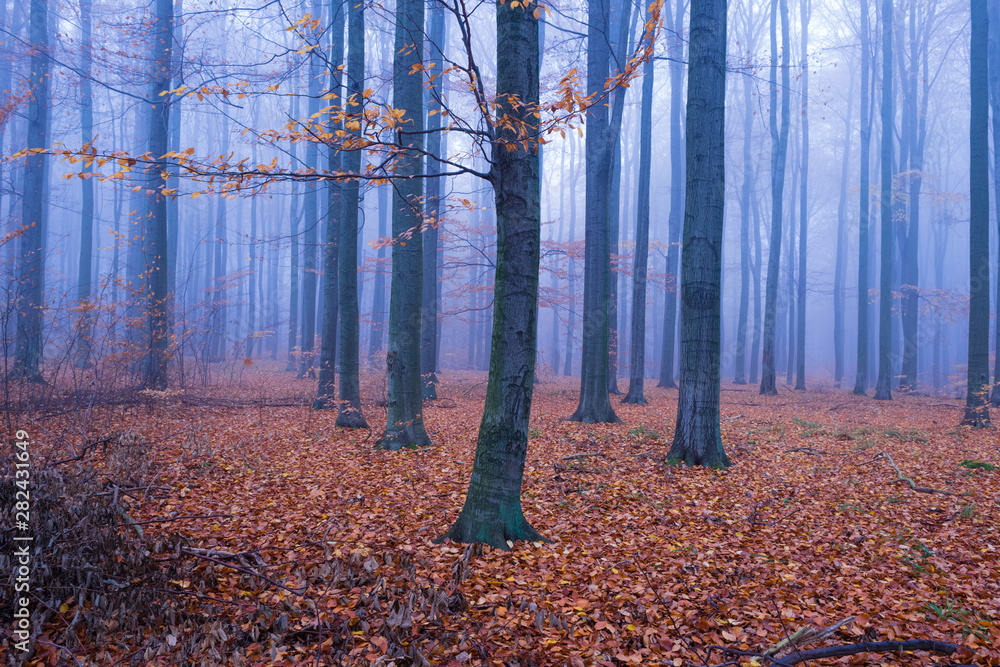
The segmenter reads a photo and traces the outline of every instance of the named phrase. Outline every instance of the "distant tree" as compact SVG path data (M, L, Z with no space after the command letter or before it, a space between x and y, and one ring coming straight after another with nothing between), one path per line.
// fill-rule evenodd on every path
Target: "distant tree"
M990 426L988 395L989 389L989 322L990 316L989 293L990 273L989 250L989 200L988 89L988 30L989 22L987 0L971 0L970 86L971 94L970 125L970 287L967 398L963 424L979 427Z
M42 329L44 300L45 246L45 181L46 157L42 154L28 155L25 160L21 209L21 220L24 231L20 238L20 252L18 266L19 299L13 375L26 381L44 383L41 368L43 349ZM48 115L50 83L49 76L50 66L48 12L48 0L31 0L29 10L30 73L28 83L31 92L27 110L27 149L44 149L49 141Z
M438 294L439 272L438 268L439 234L441 211L442 178L433 176L441 172L441 166L437 158L442 155L443 138L442 134L443 52L445 41L445 8L443 2L430 2L427 37L429 52L430 81L428 93L427 118L427 144L426 172L429 176L425 181L425 215L429 223L422 233L423 270L421 332L421 366L423 397L426 401L437 399L437 388L438 315L439 311Z
M628 404L643 404L647 402L644 396L646 308L650 209L650 192L652 153L652 110L655 63L654 57L649 57L646 63L641 87L638 195L633 273L630 361L630 382L628 390L622 402Z
M746 384L746 342L749 311L751 250L750 235L751 199L753 195L754 179L755 175L752 158L752 139L754 112L752 100L753 82L751 76L743 76L744 103L743 130L743 179L740 200L740 298L737 325L737 333L734 378L734 384L741 385ZM747 54L754 53L756 46L755 26L753 24L753 3L747 3L743 15L746 28L745 36ZM755 327L759 329L759 321L755 320Z
M850 180L851 151L853 140L852 123L856 83L855 70L851 68L846 112L844 116L843 145L839 194L837 212L837 234L834 285L834 375L835 387L840 388L843 381L844 371L846 296L845 292L847 253L847 211Z
M568 420L591 423L620 421L610 404L608 388L610 319L608 308L611 278L609 238L609 210L612 159L614 154L615 139L612 119L607 104L598 103L589 107L587 112L585 145L586 181L584 290L584 312L579 405ZM587 67L587 95L598 96L603 93L610 74L610 0L588 0Z
M674 439L668 456L696 465L726 468L730 463L722 445L719 410L721 371L721 285L725 190L725 82L727 29L726 0L694 0L691 7L687 106L685 219L681 260L681 345L678 408Z
M94 212L94 181L89 177L81 179L81 219L80 230L81 236L78 271L78 289L77 298L80 316L77 334L76 365L80 369L90 365L93 330L93 320L91 299L93 266ZM81 37L80 88L81 140L83 145L89 145L94 139L93 99L91 81L91 68L93 57L92 22L92 0L81 0L79 4ZM85 164L80 171L85 172L88 168Z
M393 107L404 111L405 123L396 129L399 152L396 161L392 215L392 266L387 359L388 381L387 427L379 442L379 447L392 450L431 444L422 419L422 388L419 345L422 298L422 209L420 201L423 189L421 179L412 177L420 175L424 142L423 77L413 73L421 70L424 39L424 0L398 0L396 9L395 44L393 67Z
M809 73L808 51L809 24L812 8L812 0L800 0L801 42L802 71L801 82L803 101L801 117L801 166L799 203L800 207L799 258L798 265L796 346L796 373L795 390L806 390L805 377L806 304L807 286L807 242L809 217L808 196L809 150Z
M537 6L529 0L514 8L513 3L497 2L497 115L506 122L497 123L493 140L493 165L489 174L494 189L497 218L497 266L494 292L495 306L487 397L478 437L472 474L466 500L456 523L436 541L481 542L506 551L514 541L543 539L529 524L523 514L520 497L528 440L528 422L532 399L536 350L541 211L540 198L540 167L537 149L539 86Z
M770 129L772 145L771 156L771 185L772 201L770 242L766 283L763 337L762 377L759 394L777 395L775 359L776 361L776 328L778 289L782 235L783 195L789 126L790 76L789 68L790 50L787 0L780 0L782 35L782 54L781 121L779 130L777 116L778 96L777 73L778 52L777 41L777 16L779 0L772 0L771 11L771 58Z
M679 287L678 262L684 213L684 201L683 108L684 56L683 23L687 0L677 0L674 12L667 2L664 13L667 30L670 84L670 163L671 167L670 188L670 207L668 215L668 245L666 263L667 282L666 287L660 371L658 381L658 387L675 388L674 374L675 362L674 357L677 327L677 300Z
M857 395L866 395L869 382L869 324L868 320L869 308L869 263L870 255L869 228L869 218L871 197L869 180L872 107L870 100L870 92L871 54L868 0L860 0L861 83L859 116L860 122L860 164L859 231L858 294L857 330L857 363L855 385L853 393Z
M891 400L892 364L892 320L893 208L892 204L894 112L894 100L892 31L894 12L892 0L882 0L882 95L881 118L881 184L880 207L881 242L879 314L879 370L874 399L879 400Z

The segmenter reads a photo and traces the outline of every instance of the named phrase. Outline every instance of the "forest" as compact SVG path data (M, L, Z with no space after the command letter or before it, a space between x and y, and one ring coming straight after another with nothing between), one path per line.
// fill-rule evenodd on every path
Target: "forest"
M40 666L199 665L789 667L793 665L1000 666L1000 434L1000 296L1000 0L0 0L0 326L4 444L0 452L0 664Z

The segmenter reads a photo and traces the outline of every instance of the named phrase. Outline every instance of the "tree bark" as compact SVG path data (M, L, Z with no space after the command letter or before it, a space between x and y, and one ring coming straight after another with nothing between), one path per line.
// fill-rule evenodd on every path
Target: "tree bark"
M397 130L397 151L392 218L392 267L387 360L388 382L387 427L377 446L384 449L395 450L431 445L422 417L422 389L419 346L422 297L422 185L419 176L422 161L420 154L424 148L423 77L420 71L424 39L424 0L397 0L393 73L393 107L404 111L404 122Z
M771 161L772 173L772 213L767 276L766 280L763 340L762 375L760 389L762 395L777 395L775 360L777 306L782 232L783 195L789 124L789 59L790 55L787 0L780 0L782 32L782 108L780 130L777 119L778 94L777 81L777 15L779 0L772 0L771 13L771 94L770 127L772 143Z
M1000 172L997 166L1000 162L1000 0L990 0L989 13L988 75L992 110L992 122L994 157L994 205L996 210L998 246L1000 246L1000 180L997 176ZM995 324L995 340L994 351L995 357L994 380L991 401L992 407L1000 407L1000 272L998 270L995 296L997 320Z
M369 428L362 411L360 388L360 325L358 279L358 252L360 185L358 179L345 182L342 189L344 201L339 243L339 296L340 332L340 404L336 425L349 428ZM346 3L348 16L348 36L347 80L348 128L353 121L363 125L365 70L365 31L363 2L337 3L342 6ZM360 173L362 157L360 148L346 152L344 159L344 171L349 174Z
M693 0L691 7L686 146L687 164L682 262L680 383L675 433L669 456L697 466L726 467L731 464L722 446L719 412L720 384L720 347L721 285L725 190L725 130L726 0Z
M871 199L869 178L871 131L871 110L869 81L871 70L871 54L868 0L860 0L861 64L861 95L859 112L860 128L860 163L859 232L858 292L857 323L857 356L855 386L853 391L854 395L866 395L869 382L869 279L870 270L869 223L870 203Z
M844 137L840 186L837 215L837 232L834 289L834 327L835 387L840 388L843 382L844 370L844 351L846 301L845 288L847 253L847 212L851 148L852 144L852 119L855 85L855 75L852 67L844 124Z
M883 35L882 43L883 55L882 71L881 146L881 179L880 212L881 239L879 315L879 370L874 399L879 400L891 400L892 362L892 300L893 234L892 204L894 111L893 50L892 46L894 13L892 0L882 0L882 13Z
M77 330L77 342L75 363L78 368L89 367L92 346L93 322L91 301L94 224L94 184L92 178L83 178L81 182L81 239L78 270L78 289L77 298L80 315ZM91 81L92 47L92 0L81 0L79 4L81 36L80 93L81 115L81 140L84 147L93 141L93 102ZM88 168L85 163L81 168L81 173L86 172Z
M494 320L486 403L480 428L468 493L457 522L436 542L449 538L457 542L481 542L506 551L515 541L543 539L528 523L523 514L520 497L528 440L528 427L534 378L541 219L540 194L540 165L537 150L537 121L532 117L539 101L538 26L532 2L513 8L510 3L497 2L497 113L513 120L513 126L499 131L494 144L491 178L494 187L497 217L497 260Z
M39 154L25 158L21 219L24 231L20 239L20 251L18 265L18 278L20 298L17 304L17 324L13 376L30 382L45 383L41 369L43 351L42 324L43 324L45 255L45 184L46 156ZM31 0L29 8L30 75L27 86L31 89L27 112L27 149L45 149L49 140L48 125L50 55L49 51L48 6L47 0Z
M340 267L340 261L343 257L340 247L342 229L349 228L346 219L348 205L345 199L345 186L342 181L333 179L327 182L327 208L325 238L323 246L323 295L321 315L321 334L317 396L312 405L313 409L326 409L334 407L336 392L335 384L338 356L338 324L342 323L340 310L342 287L339 283L344 272ZM331 5L329 61L330 79L330 88L328 92L341 108L328 115L329 130L335 133L344 131L344 124L334 117L337 111L348 112L342 82L342 71L345 49L344 39L346 3L341 0L332 0ZM327 151L327 171L332 174L343 171L343 151L330 147ZM346 270L357 266L353 252L348 258ZM354 300L356 306L356 282ZM357 200L354 204L356 216Z
M989 259L988 70L988 19L987 0L971 0L970 87L971 93L970 128L970 289L967 395L963 424L978 427L990 427L988 395L989 389L989 322L990 316L989 293L990 272Z
M750 239L751 200L753 189L752 139L754 111L752 100L753 83L751 77L743 76L744 105L743 130L743 178L740 201L740 296L737 332L734 377L734 384L746 385L746 345L749 308L751 250ZM746 27L747 53L754 53L756 48L756 40L753 27L753 6L749 3L746 7ZM759 322L755 320L755 325L759 326Z
M804 98L801 119L801 165L799 202L800 206L799 257L798 267L797 302L796 380L795 390L805 390L805 358L807 270L808 202L809 134L809 91L808 28L811 11L811 0L800 0L801 48L803 63L801 78Z
M647 402L644 396L646 307L649 231L652 134L652 107L655 66L655 61L651 52L645 64L641 91L638 192L632 296L630 363L630 382L628 391L622 403L643 405Z

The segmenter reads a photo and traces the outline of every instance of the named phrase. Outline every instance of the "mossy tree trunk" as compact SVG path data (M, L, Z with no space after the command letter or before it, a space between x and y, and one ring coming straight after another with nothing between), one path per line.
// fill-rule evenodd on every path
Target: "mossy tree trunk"
M505 551L514 541L543 539L528 523L523 514L520 497L528 440L528 424L531 406L536 352L541 210L540 201L540 164L536 141L538 136L534 112L539 101L538 20L534 17L535 5L529 2L519 7L511 7L511 3L497 2L497 84L498 114L513 121L497 131L493 147L494 164L490 175L494 188L497 219L497 259L494 295L495 303L487 395L477 443L474 465L464 505L455 524L437 542L447 538L462 543L482 542Z

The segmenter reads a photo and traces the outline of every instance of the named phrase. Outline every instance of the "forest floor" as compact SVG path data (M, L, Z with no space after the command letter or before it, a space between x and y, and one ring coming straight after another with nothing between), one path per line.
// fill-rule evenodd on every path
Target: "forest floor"
M855 617L819 646L867 641L930 639L960 644L971 651L961 656L859 654L809 664L919 665L952 664L1000 665L1000 470L976 462L1000 465L999 431L958 427L962 408L956 399L912 395L884 403L832 389L760 397L753 386L723 385L723 441L734 465L726 471L687 468L667 462L678 392L647 385L645 407L613 404L622 424L585 425L563 421L575 409L578 381L552 377L536 385L523 493L524 514L551 543L518 543L508 552L433 542L457 516L468 484L485 391L485 374L448 372L424 416L434 447L393 453L372 450L386 413L371 400L363 406L372 432L334 428L336 413L306 408L316 384L253 368L225 390L149 393L146 406L106 408L101 428L133 431L148 443L145 490L127 499L128 515L141 527L155 557L175 576L156 591L156 603L171 608L170 619L137 635L107 628L99 645L91 638L72 651L79 664L121 664L536 665L711 665L725 662L715 645L760 652L808 624L820 628ZM50 620L34 663L66 662L64 635L77 602L70 598ZM378 395L377 380L367 377L366 396ZM59 416L33 427L52 433ZM772 664L746 656L740 665Z

